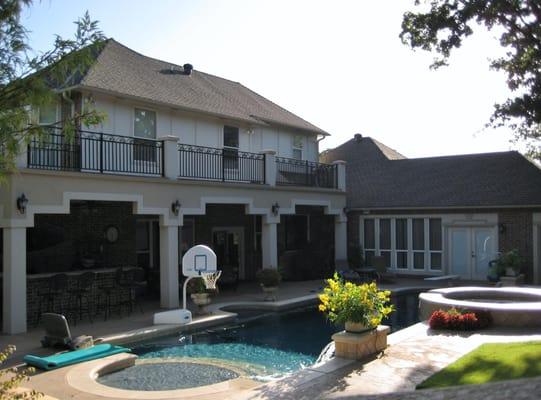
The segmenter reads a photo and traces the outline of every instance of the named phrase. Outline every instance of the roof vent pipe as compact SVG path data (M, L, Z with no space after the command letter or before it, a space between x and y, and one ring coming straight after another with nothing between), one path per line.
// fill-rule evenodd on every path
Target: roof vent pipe
M362 134L358 133L357 132L354 136L354 138L357 143L361 142L362 138L363 138Z
M183 68L185 75L191 75L193 68L194 67L190 64L185 64L184 63Z

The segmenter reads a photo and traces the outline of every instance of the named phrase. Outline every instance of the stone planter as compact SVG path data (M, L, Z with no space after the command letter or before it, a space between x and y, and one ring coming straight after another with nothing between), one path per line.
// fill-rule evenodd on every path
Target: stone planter
M208 314L208 310L206 308L207 305L211 303L211 299L209 293L195 293L191 294L192 301L198 306L198 314Z
M263 285L261 285L261 287L265 295L264 300L265 301L276 301L276 292L278 289L278 287L267 287Z
M335 343L335 356L350 359L361 360L372 355L379 353L387 347L387 336L390 331L389 326L380 325L377 328L368 330L363 333L352 333L344 331L336 333L332 337L332 339Z
M348 321L346 321L345 326L345 331L349 333L362 333L373 329L375 328L368 327L363 323L359 323Z

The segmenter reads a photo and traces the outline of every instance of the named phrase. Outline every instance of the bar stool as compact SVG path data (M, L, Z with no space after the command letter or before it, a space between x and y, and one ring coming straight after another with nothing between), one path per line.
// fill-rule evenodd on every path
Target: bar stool
M68 287L68 276L62 272L49 277L44 291L38 294L40 300L37 320L36 325L39 325L42 313L47 312L57 312L63 315L64 309L61 297ZM59 305L58 309L54 306L57 299L59 299Z
M92 305L90 300L92 296L93 292L93 285L95 281L95 272L88 271L81 274L77 277L77 286L75 289L69 290L70 298L71 300L75 300L75 302L70 301L71 304L77 307L78 314L75 320L76 322L77 317L82 320L83 311L86 311L89 317L90 322L92 322L92 315L91 311ZM83 307L83 302L86 302L86 307Z

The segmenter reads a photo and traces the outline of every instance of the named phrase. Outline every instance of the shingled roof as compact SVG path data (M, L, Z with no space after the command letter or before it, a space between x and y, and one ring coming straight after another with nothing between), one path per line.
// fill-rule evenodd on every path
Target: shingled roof
M541 206L541 171L538 167L516 151L451 156L409 159L396 157L397 153L386 146L383 151L374 139L367 137L360 140L352 139L338 147L322 154L322 161L327 162L340 159L346 161L348 207L362 209L413 208L494 207L517 206Z
M328 135L326 132L238 83L193 69L190 74L184 73L183 67L172 63L144 56L109 38L98 55L94 63L79 80L76 86L134 98L166 106L262 125L282 126L319 134Z

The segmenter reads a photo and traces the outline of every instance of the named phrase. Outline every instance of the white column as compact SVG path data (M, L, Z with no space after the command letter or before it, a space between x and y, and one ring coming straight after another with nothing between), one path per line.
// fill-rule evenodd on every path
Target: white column
M342 191L346 191L346 162L341 160L336 160L331 164L336 165L337 171L336 180L337 178L337 189L341 190Z
M161 161L164 163L164 174L166 178L173 179L178 179L180 172L179 156L178 145L178 138L175 136L166 136L161 138L163 140L164 152L164 160Z
M3 329L4 333L11 334L24 333L27 329L26 321L27 317L27 298L26 289L27 285L26 262L26 228L3 228Z
M277 237L277 225L278 221L265 221L266 218L264 216L262 226L262 233L261 237L262 245L262 268L278 268L278 260Z
M265 183L271 186L276 186L276 170L277 172L276 163L276 156L275 158L276 152L273 150L267 150L263 150L261 153L264 154L265 160Z
M178 234L179 226L160 226L160 306L163 308L179 308L179 274L178 269L179 263Z
M335 261L343 260L347 260L347 219L345 215L337 215L335 218Z

